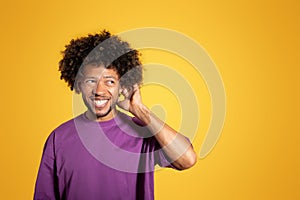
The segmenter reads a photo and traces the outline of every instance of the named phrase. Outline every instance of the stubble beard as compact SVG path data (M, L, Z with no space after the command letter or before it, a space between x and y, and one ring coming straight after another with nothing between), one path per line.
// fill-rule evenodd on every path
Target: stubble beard
M105 117L109 114L110 114L111 111L112 113L112 107L110 104L108 111L106 113L102 114L97 114L96 111L94 113L97 119L99 119Z

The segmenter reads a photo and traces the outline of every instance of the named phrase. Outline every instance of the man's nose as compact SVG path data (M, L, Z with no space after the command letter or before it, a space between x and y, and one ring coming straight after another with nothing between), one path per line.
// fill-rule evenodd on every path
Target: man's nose
M101 81L99 81L93 91L94 95L99 96L103 95L104 93L105 95L106 89L106 88L103 82Z

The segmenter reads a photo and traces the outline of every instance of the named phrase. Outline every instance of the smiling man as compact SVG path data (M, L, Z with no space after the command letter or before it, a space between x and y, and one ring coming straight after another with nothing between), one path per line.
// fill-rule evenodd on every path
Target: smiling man
M119 83L119 76L116 70L112 69L107 69L102 65L98 66L95 64L86 65L83 69L83 77L80 77L79 89L82 94L83 101L88 109L86 113L87 117L93 120L104 121L112 119L116 114L116 109L115 109L121 89Z
M157 164L163 167L171 167L178 170L187 169L194 165L197 159L192 146L188 139L163 122L143 104L140 92L140 88L142 81L142 67L138 51L131 48L129 44L103 30L98 34L91 35L73 40L66 47L63 53L63 58L60 62L61 79L65 80L73 91L80 94L87 108L86 112L62 124L52 132L46 141L35 187L34 200L63 199L78 200L87 199L91 200L110 199L154 199L154 168ZM132 116L122 113L122 109L132 114Z

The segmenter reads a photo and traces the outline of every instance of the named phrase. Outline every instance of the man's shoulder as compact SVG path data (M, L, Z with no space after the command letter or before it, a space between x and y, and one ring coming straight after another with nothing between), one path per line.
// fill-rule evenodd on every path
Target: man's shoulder
M119 112L119 118L120 118L126 122L128 123L132 123L136 125L142 127L146 125L140 120L136 117L134 116L128 115L128 114L123 112Z
M57 127L52 131L52 135L55 135L57 137L65 137L69 135L74 135L74 132L75 134L77 129L76 127L80 120L81 122L82 115L78 115L80 116L75 117L64 122Z
M76 138L76 120L82 116L78 116L64 122L54 129L48 137L48 139L46 140L54 141L55 144L58 144L63 143L71 139L72 141L73 139L71 138Z
M67 130L71 129L75 127L75 120L77 117L70 119L66 121L61 124L56 128L55 127L54 132L63 132Z

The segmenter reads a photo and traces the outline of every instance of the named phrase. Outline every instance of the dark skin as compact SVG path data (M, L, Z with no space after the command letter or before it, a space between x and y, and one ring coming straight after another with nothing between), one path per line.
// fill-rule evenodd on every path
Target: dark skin
M90 65L85 67L84 76L79 84L79 89L82 94L83 99L88 109L86 116L90 119L96 121L106 121L112 119L117 114L116 105L125 110L128 111L143 122L147 126L170 159L175 161L171 164L179 170L187 169L193 166L197 160L196 154L191 144L184 136L173 129L168 125L162 121L143 104L139 87L136 83L131 89L122 88L119 81L119 77L115 69L106 69L102 66L92 66ZM121 93L124 97L124 100L120 101L117 99Z
M162 121L143 104L139 87L136 84L130 92L126 89L121 91L125 98L126 99L118 103L119 106L125 110L128 111L145 123L149 129L154 135L156 139L170 159L175 161L171 164L178 169L181 170L187 169L193 166L197 162L197 157L195 152L192 146L188 140L182 135L176 131L168 125Z

